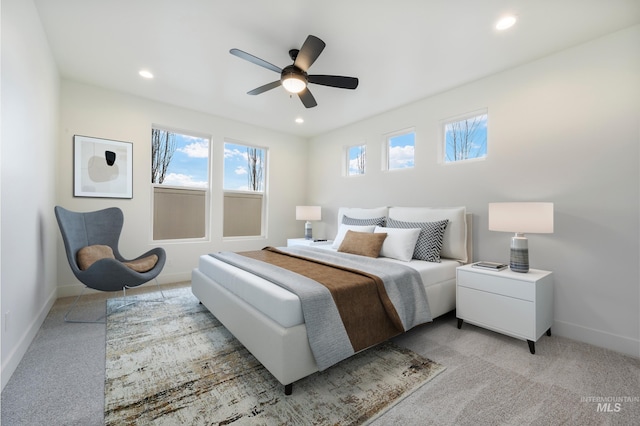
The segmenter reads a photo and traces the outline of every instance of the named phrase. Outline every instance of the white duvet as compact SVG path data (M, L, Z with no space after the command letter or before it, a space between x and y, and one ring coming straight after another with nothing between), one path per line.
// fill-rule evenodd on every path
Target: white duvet
M255 275L216 259L209 255L202 255L199 260L198 268L201 272L281 325L286 328L304 323L303 315L300 300L296 295L283 288ZM381 262L394 262L409 266L415 269L420 273L427 295L428 303L434 317L448 310L451 297L441 297L443 286L450 287L455 284L456 268L461 265L458 261L442 259L441 263L436 263L419 260L414 260L406 262L388 258L377 258ZM446 307L433 306L437 303L446 303Z

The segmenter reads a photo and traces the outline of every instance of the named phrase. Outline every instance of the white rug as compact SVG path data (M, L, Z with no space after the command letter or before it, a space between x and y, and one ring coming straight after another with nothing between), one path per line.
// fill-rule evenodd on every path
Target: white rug
M279 425L283 424L310 425L360 425L374 419L444 370L441 366L409 350L400 348L389 342L362 352L320 373L314 374L295 383L292 396L284 396L284 388L193 296L190 288L165 291L167 299L160 303L145 301L160 298L159 293L135 296L140 302L117 311L111 310L120 302L109 300L107 325L105 399L105 424L210 425Z

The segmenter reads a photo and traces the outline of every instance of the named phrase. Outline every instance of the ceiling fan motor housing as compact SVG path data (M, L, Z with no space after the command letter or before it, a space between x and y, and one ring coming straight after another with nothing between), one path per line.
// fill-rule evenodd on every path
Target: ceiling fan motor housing
M297 67L293 65L290 65L283 68L281 75L281 82L288 78L294 78L303 81L306 85L308 82L308 74Z

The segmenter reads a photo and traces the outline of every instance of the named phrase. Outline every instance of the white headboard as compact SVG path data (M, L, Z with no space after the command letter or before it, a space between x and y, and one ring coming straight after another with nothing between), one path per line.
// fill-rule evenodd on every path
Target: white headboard
M338 229L344 215L354 219L372 219L382 217L392 218L400 221L415 222L431 222L444 219L450 220L446 230L441 254L443 258L456 259L463 263L471 263L473 259L473 243L472 239L473 229L473 218L471 213L467 213L465 207L393 207L359 208L340 207L338 211Z
M467 263L473 263L473 217L472 213L466 213L465 218L467 230L467 236L466 234L467 242Z

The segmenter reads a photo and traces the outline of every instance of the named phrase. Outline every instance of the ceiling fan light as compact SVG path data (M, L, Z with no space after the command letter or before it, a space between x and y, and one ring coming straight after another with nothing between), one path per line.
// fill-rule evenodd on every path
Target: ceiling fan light
M291 93L298 93L302 91L306 88L306 82L301 75L293 74L293 73L288 75L282 79L282 84L285 89L286 90Z
M510 15L502 18L498 21L495 27L497 30L502 31L510 28L515 24L517 20L516 16Z

